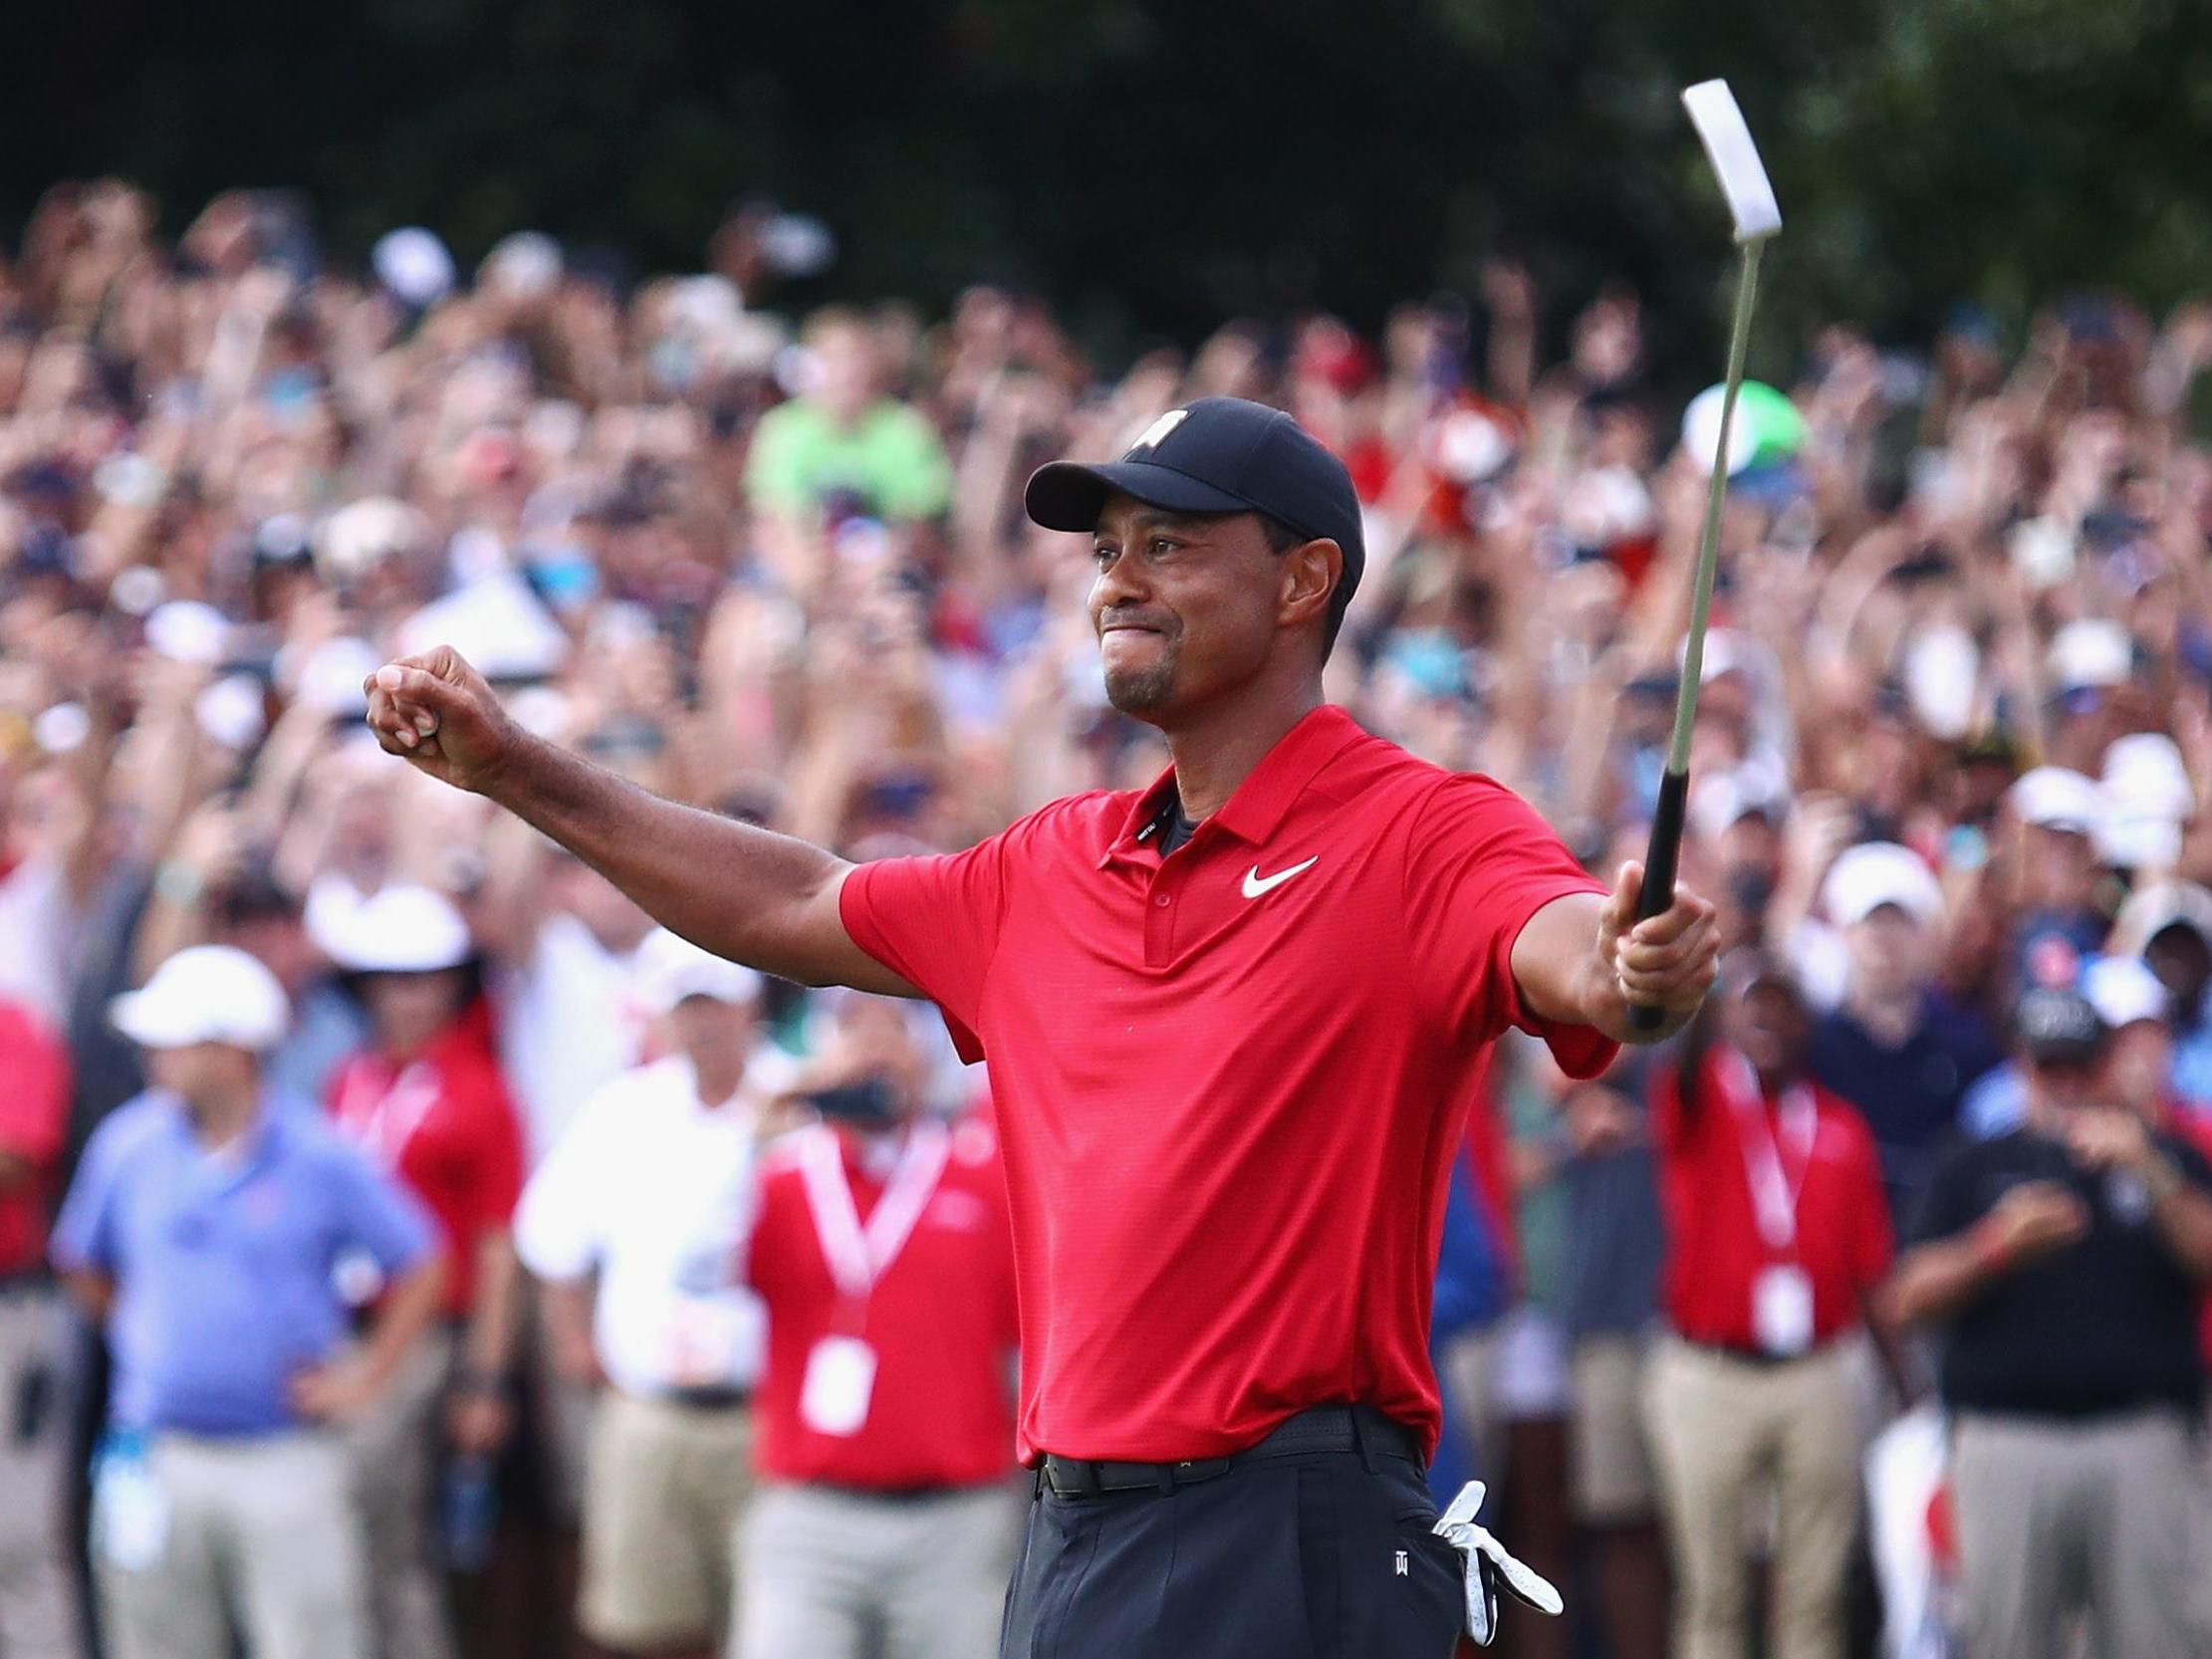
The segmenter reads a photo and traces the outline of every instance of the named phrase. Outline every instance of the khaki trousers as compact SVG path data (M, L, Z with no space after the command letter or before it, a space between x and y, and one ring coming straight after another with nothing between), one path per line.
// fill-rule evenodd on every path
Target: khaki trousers
M244 1650L254 1659L367 1659L369 1648L365 1544L349 1485L346 1456L336 1439L319 1434L285 1433L237 1441L161 1434L148 1449L152 1476L166 1502L167 1518L158 1551L144 1566L125 1567L105 1556L96 1561L106 1648L112 1659L234 1659L231 1608L240 1616Z
M443 1434L441 1411L456 1343L452 1332L436 1329L419 1340L369 1410L342 1431L352 1488L368 1549L371 1650L379 1659L453 1659L455 1650L433 1530L437 1460Z
M608 1391L598 1398L590 1431L584 1491L579 1624L595 1644L616 1652L646 1654L718 1645L726 1635L732 1614L738 1524L752 1492L752 1412L746 1405L706 1408Z
M2089 1652L2100 1659L2191 1659L2208 1651L2202 1630L2192 1627L2192 1602L2212 1564L2212 1531L2206 1525L2203 1466L2183 1415L2174 1409L2150 1409L2081 1424L1966 1414L1953 1425L1954 1478L1969 1659L2065 1659L2078 1613L2089 1615Z
M62 1516L68 1446L67 1328L58 1291L51 1286L26 1285L0 1290L0 1652L12 1659L75 1659L84 1652L77 1600L66 1561Z
M860 1659L878 1651L884 1659L993 1659L1027 1492L1008 1484L913 1498L877 1498L847 1490L808 1486L764 1486L744 1524L741 1556L741 1615L731 1659Z
M1770 1365L1690 1344L1670 1334L1657 1344L1646 1381L1646 1421L1677 1579L1674 1659L1741 1659L1746 1650L1748 1594L1746 1524L1755 1500L1772 1502L1776 1523L1772 1653L1776 1659L1842 1659L1844 1635L1843 1583L1860 1504L1859 1390L1847 1343L1837 1343L1795 1360Z

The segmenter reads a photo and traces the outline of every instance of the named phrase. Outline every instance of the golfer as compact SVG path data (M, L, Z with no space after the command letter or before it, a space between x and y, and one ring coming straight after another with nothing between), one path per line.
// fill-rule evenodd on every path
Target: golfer
M1111 703L1164 732L1173 765L1142 793L1095 793L1053 803L962 853L851 865L818 847L659 799L520 729L464 660L443 647L371 675L369 721L385 749L517 813L609 876L664 924L720 955L796 980L934 1000L966 1059L990 1059L1013 1216L1023 1348L1020 1451L1037 1485L1001 1641L1004 1655L1442 1659L1464 1619L1461 1557L1439 1538L1422 1475L1440 1420L1426 1340L1447 1174L1467 1069L1509 1026L1540 1035L1572 1074L1596 1073L1627 1036L1632 1003L1663 1008L1662 1036L1684 1023L1714 976L1712 907L1685 891L1662 916L1632 924L1640 870L1626 864L1608 896L1523 801L1485 778L1444 773L1363 732L1322 697L1322 674L1364 561L1358 505L1345 467L1284 414L1244 400L1208 397L1161 416L1117 464L1049 464L1028 482L1027 510L1041 526L1089 535L1097 574L1088 602ZM827 1419L864 1421L873 1375L863 1335L822 1344L804 1390Z

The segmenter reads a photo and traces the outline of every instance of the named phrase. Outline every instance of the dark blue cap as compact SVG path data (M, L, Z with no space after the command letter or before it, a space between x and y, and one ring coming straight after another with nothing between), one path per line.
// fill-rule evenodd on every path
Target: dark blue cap
M1025 507L1031 520L1048 529L1087 533L1095 529L1107 495L1117 491L1162 511L1197 514L1256 512L1272 517L1307 538L1334 540L1344 555L1344 571L1334 602L1340 612L1359 582L1365 561L1359 502L1345 464L1285 412L1235 397L1206 397L1161 415L1117 462L1093 465L1066 461L1050 463L1031 476L1025 492Z

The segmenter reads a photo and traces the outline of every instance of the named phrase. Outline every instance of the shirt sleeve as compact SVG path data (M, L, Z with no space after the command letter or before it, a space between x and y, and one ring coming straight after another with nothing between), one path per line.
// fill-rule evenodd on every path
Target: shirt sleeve
M961 1061L971 1065L986 1058L980 1034L982 997L1005 910L1010 859L1030 840L1042 814L1035 814L957 854L882 859L854 867L840 892L841 915L850 937L868 955L902 977L938 1005Z
M116 1205L123 1137L135 1114L127 1107L111 1116L91 1137L56 1220L49 1241L49 1256L56 1267L64 1271L91 1270L112 1276L118 1271L119 1251Z
M915 409L901 407L891 447L893 464L884 483L885 507L891 516L908 520L934 517L945 510L951 500L953 478L950 463L931 423Z
M799 427L791 414L771 409L760 419L747 458L744 476L745 493L753 502L773 512L795 513L807 505L807 493L802 475L799 448Z
M435 1225L417 1201L395 1181L370 1165L365 1156L349 1145L333 1144L332 1164L339 1232L345 1244L368 1254L388 1281L421 1267L438 1248Z
M480 1126L475 1194L478 1225L485 1232L502 1232L511 1230L523 1187L525 1155L519 1114L510 1093L494 1069L487 1066L477 1111Z
M1974 1202L1971 1167L1977 1143L1959 1145L1935 1163L1905 1235L1910 1246L1951 1239L1980 1218Z
M599 1216L593 1198L600 1176L597 1125L602 1114L601 1095L595 1095L580 1106L566 1130L523 1187L513 1222L514 1242L521 1262L535 1277L556 1282L575 1282L589 1275L600 1257L603 1241Z
M1418 975L1416 993L1428 1014L1469 1047L1492 1041L1510 1027L1542 1037L1568 1074L1584 1079L1600 1073L1618 1054L1618 1045L1592 1028L1543 1020L1523 1006L1511 964L1512 950L1525 924L1547 904L1570 894L1606 891L1577 863L1551 827L1522 799L1487 777L1454 775L1435 788L1415 812L1408 829L1403 911L1410 960Z
M71 1083L68 1050L24 1010L0 1008L0 1073L8 1078L7 1086L0 1088L0 1148L43 1170L53 1165L63 1146Z
M772 1308L785 1276L786 1258L785 1242L791 1231L796 1171L779 1152L758 1167L752 1222L737 1239L735 1282L753 1289Z
M1888 1274L1894 1251L1894 1240L1878 1151L1870 1132L1855 1124L1852 1141L1854 1183L1860 1196L1852 1211L1855 1226L1852 1255L1858 1285L1870 1289Z

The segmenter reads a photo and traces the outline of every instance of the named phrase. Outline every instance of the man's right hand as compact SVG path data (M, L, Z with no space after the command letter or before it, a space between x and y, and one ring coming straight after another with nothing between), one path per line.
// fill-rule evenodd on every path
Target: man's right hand
M1994 1271L2003 1272L2041 1260L2079 1241L2088 1232L2089 1218L2085 1206L2070 1190L2053 1181L2030 1181L2007 1191L1976 1230L1985 1261Z
M475 793L485 793L528 738L505 711L485 680L450 646L439 646L424 654L400 658L379 668L364 682L369 701L367 720L382 748L442 782Z

